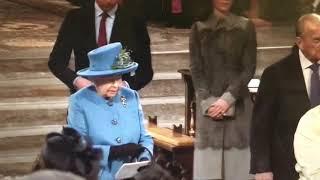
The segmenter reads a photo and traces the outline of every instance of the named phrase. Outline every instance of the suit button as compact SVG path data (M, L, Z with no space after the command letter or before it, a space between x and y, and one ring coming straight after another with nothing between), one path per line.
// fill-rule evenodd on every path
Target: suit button
M121 143L121 139L122 138L118 137L116 138L116 142L120 144Z
M117 125L118 123L118 121L114 119L112 121L112 125Z

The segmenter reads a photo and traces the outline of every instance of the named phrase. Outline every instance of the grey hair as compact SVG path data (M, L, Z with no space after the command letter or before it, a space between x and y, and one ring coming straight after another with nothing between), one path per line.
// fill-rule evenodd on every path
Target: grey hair
M300 17L297 22L296 25L296 37L299 37L304 33L305 29L305 24L309 22L312 23L320 23L320 15L319 15L315 13L309 13L311 14L306 14Z

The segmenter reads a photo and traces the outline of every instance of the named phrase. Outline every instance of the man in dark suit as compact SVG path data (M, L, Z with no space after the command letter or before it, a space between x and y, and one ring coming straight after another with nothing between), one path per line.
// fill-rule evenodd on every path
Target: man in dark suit
M319 70L315 70L311 67L318 66L320 55L320 16L315 14L308 14L303 16L298 20L296 29L297 33L296 44L293 48L291 54L280 61L266 68L262 76L253 112L251 136L251 173L255 175L255 180L298 180L298 175L295 171L295 167L296 161L294 157L293 144L294 134L298 123L303 114L311 108L319 104L320 99Z
M113 42L121 42L125 48L131 52L131 58L139 64L139 66L134 76L124 75L123 79L128 82L132 89L139 90L152 80L153 74L150 49L150 41L142 8L139 0L90 0L89 3L78 9L73 9L67 14L61 27L56 41L50 56L48 64L52 73L69 87L72 93L90 84L89 80L77 76L75 72L89 66L87 54L90 51L100 46ZM68 67L72 51L74 52L75 66L75 71Z

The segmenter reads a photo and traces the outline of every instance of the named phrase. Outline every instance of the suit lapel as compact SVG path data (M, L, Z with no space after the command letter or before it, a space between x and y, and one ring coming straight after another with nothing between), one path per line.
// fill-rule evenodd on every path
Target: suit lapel
M119 41L124 45L128 45L129 41L133 41L132 37L133 38L134 38L132 32L136 32L133 29L135 25L133 22L132 14L131 13L127 6L123 3L124 4L119 5L117 11L116 10L116 15L112 31L110 39L110 42L115 42Z
M296 47L293 48L292 57L288 63L288 69L287 73L290 79L294 80L289 82L291 83L285 84L290 88L293 90L300 91L301 96L303 96L304 102L298 102L302 105L306 107L310 106L309 96L308 95L301 66L299 57L298 48Z
M90 49L94 49L98 47L96 40L95 23L95 13L94 2L96 1L92 1L93 4L87 6L84 12L84 22L85 26L82 26L86 28L85 30L85 34L86 33L88 34L84 36L88 38L87 39L86 42L88 43L88 47L90 47Z
M120 10L121 12L121 6L119 5L117 10L116 13L115 20L113 25L111 34L110 39L110 43L114 42L119 41L119 35L121 28L118 28L122 25L120 25L121 21L121 15ZM124 28L126 27L121 27Z

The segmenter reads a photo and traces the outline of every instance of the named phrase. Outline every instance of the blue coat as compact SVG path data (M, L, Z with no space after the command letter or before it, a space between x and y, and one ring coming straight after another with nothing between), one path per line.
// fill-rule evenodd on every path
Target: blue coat
M90 138L94 146L102 149L103 153L103 158L100 163L101 169L99 176L99 180L113 180L115 174L122 164L129 161L129 157L121 159L111 160L108 159L109 155L110 146L126 144L127 143L133 143L140 144L152 152L153 152L153 141L151 136L147 132L143 124L144 116L137 92L127 88L122 88L112 101L105 99L98 94L94 86L89 86L81 90L70 96L69 102L68 121L69 126L74 128L84 135ZM149 153L145 150L138 158L146 157L150 159Z

